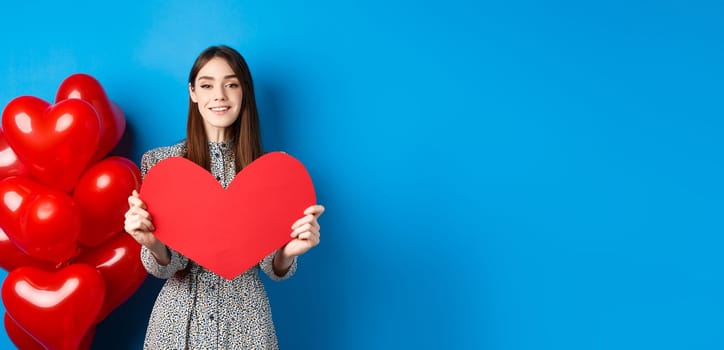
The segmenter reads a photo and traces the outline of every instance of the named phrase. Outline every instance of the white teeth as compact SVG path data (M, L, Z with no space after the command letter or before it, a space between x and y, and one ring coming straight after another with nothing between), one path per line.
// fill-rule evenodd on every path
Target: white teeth
M214 107L216 108L211 108L212 111L225 111L229 109L228 107Z

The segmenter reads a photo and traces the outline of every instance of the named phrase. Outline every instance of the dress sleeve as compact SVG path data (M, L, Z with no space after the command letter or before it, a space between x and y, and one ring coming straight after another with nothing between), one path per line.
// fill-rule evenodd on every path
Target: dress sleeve
M188 258L180 254L172 249L168 248L171 258L170 262L166 265L162 265L158 263L148 248L142 245L141 250L141 260L147 272L156 277L162 279L167 279L172 277L177 272L185 268L188 263Z
M157 157L154 156L152 151L147 151L142 155L141 162L141 172L142 178L146 178L145 177L150 168L151 167L157 163L158 161Z
M277 281L285 280L294 275L296 271L297 267L297 257L294 257L292 264L286 274L282 276L278 276L273 270L273 261L276 251L269 255L262 260L259 264L260 269L272 280Z

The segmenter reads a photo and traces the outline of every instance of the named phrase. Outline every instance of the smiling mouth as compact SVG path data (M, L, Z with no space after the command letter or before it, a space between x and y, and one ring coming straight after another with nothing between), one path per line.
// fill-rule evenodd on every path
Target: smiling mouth
M222 112L226 111L230 109L230 107L226 106L222 106L224 107L214 107L210 108L211 111L218 112Z

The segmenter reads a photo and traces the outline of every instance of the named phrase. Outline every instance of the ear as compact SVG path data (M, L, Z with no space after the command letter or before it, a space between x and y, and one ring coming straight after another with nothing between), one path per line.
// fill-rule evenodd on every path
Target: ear
M189 83L188 86L189 91L189 95L191 99L194 103L198 103L196 93L195 95L195 90L191 83Z

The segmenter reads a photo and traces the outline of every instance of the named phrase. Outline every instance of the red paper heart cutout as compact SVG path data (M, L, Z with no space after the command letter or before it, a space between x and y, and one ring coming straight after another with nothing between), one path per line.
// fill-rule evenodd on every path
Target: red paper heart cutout
M125 129L125 116L121 108L110 100L100 82L93 77L87 74L78 73L69 76L61 83L56 94L56 102L72 98L81 99L93 105L97 113L100 120L100 138L99 143L92 158L92 162L100 160L114 148L122 136Z
M79 99L68 99L52 105L38 98L30 96L22 96L11 100L3 111L2 124L6 139L21 161L26 165L33 176L45 184L68 193L72 189L81 174L88 164L98 145L100 121L94 107L87 102Z
M208 269L228 279L233 279L291 240L291 225L303 215L304 210L316 202L312 181L303 164L288 154L281 152L273 152L260 157L239 172L225 191L207 170L184 158L174 157L161 161L148 172L142 184L141 197L145 202L153 219L156 237L170 247Z
M148 275L139 257L141 246L130 236L124 232L118 233L105 243L82 253L75 261L93 266L102 274L106 287L106 295L103 306L96 319L97 323L102 321L115 309L129 298L141 285Z
M14 270L7 275L2 287L2 299L9 317L21 328L48 349L75 350L79 348L85 336L94 324L95 319L102 306L105 295L105 286L101 274L93 267L83 264L73 264L56 271L47 271L32 267L25 266Z

